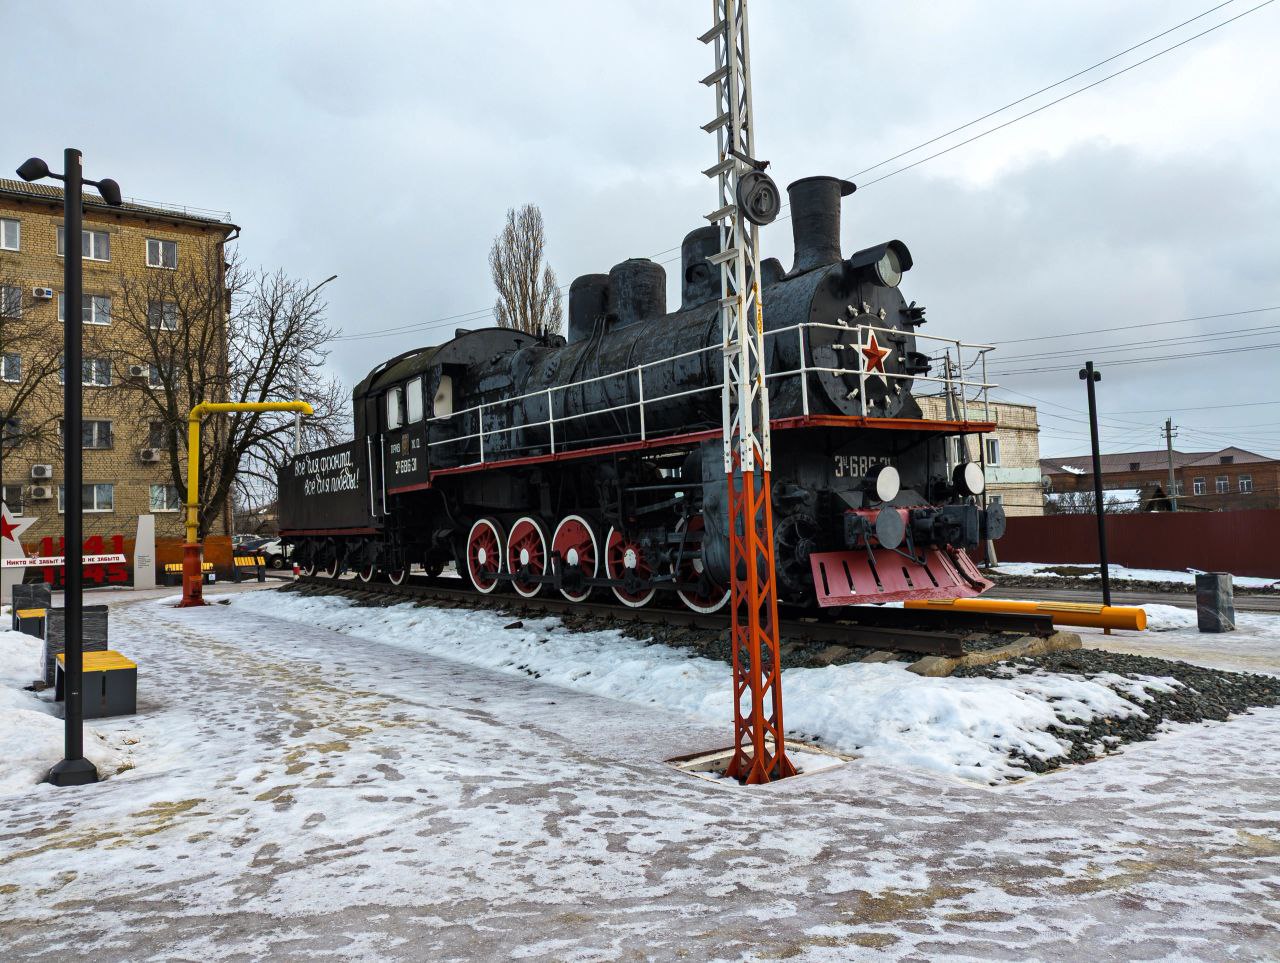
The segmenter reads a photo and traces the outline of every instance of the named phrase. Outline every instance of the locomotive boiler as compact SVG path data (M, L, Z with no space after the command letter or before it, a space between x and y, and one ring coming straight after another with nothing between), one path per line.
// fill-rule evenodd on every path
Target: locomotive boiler
M680 305L669 312L665 270L649 259L634 258L571 283L566 336L535 336L508 329L461 330L443 344L408 351L376 367L353 391L354 442L297 458L280 478L281 530L308 571L403 581L415 565L432 577L451 565L481 593L508 588L526 596L554 590L575 601L605 591L627 606L643 606L665 591L697 611L714 611L727 601L729 554L721 418L722 356L717 228L704 226L686 235L681 248ZM1004 532L1000 505L983 505L984 473L955 438L991 430L970 396L986 387L963 378L965 344L923 335L924 309L905 299L899 285L914 263L905 244L893 239L844 256L839 245L841 202L855 187L839 178L810 176L789 186L795 254L789 270L773 258L762 262L760 278L772 427L776 574L781 599L792 605L830 605L977 594L989 586L965 553ZM936 395L944 416L925 417L916 395Z

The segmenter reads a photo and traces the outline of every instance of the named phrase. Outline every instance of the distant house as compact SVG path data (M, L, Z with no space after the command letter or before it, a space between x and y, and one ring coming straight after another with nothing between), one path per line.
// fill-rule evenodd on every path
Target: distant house
M970 411L971 418L980 419L988 417L997 424L995 431L987 435L952 438L948 450L949 464L967 460L982 463L986 472L988 501L1002 504L1009 516L1044 514L1039 464L1038 422L1036 408L1031 405L993 401L987 407L978 402ZM947 417L945 399L935 396L918 397L925 418L940 419Z
M1232 446L1211 452L1173 452L1174 486L1178 509L1208 511L1280 507L1280 460ZM1138 452L1103 454L1100 461L1104 492L1137 491L1137 510L1166 510L1171 506L1169 496L1169 457L1165 448ZM1041 459L1039 463L1046 496L1092 491L1093 464L1091 456Z

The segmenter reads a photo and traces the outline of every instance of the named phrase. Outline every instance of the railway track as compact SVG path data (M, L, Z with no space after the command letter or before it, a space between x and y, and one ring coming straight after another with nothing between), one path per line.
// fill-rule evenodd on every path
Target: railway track
M784 642L807 641L929 655L962 656L976 637L1047 636L1054 631L1050 616L913 610L875 606L841 608L836 616L829 609L816 616L785 617L780 620L780 637ZM637 609L596 601L575 602L559 597L524 598L513 594L483 594L467 588L441 583L456 579L428 580L415 577L399 587L388 583L365 583L355 579L302 576L294 583L319 594L341 595L359 600L390 599L505 611L517 616L544 615L569 615L591 617L625 623L675 626L715 632L729 629L728 610L710 614L652 605Z

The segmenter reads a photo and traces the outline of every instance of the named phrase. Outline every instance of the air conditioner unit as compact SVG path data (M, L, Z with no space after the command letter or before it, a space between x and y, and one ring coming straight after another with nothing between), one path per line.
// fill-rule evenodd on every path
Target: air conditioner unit
M47 500L52 498L53 490L51 486L31 486L29 490L29 497L33 500Z
M140 461L144 463L159 463L161 460L161 450L153 448L142 448L139 453Z
M148 372L146 366L139 364L133 364L128 367L128 379L141 379L147 376Z
M30 475L32 479L51 479L53 476L53 466L46 464L36 464L31 467Z
M34 287L32 290L32 297L37 300L52 300L55 295L53 289L45 287Z

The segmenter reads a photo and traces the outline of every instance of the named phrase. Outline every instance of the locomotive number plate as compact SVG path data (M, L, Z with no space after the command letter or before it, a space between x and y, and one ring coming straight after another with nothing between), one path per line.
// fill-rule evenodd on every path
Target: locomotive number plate
M851 455L837 454L833 456L835 478L863 478L874 466L889 465L889 459L883 456Z

